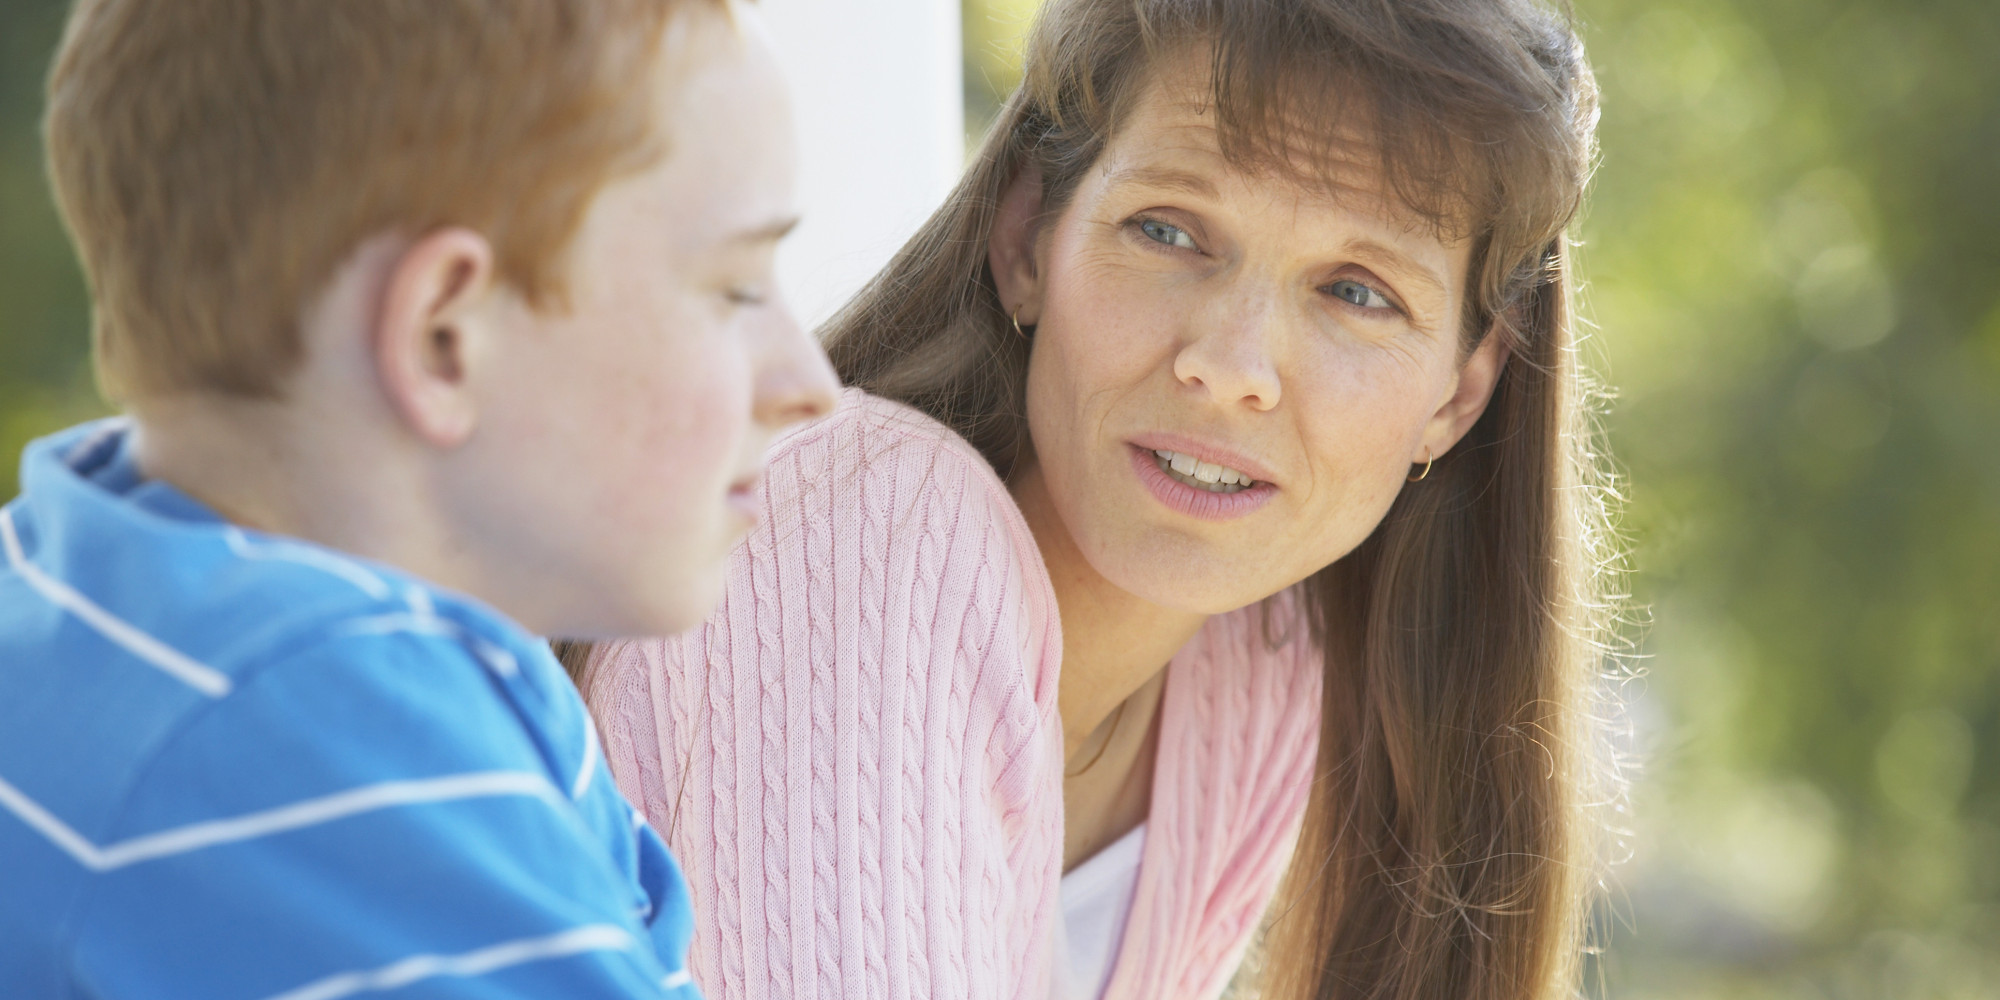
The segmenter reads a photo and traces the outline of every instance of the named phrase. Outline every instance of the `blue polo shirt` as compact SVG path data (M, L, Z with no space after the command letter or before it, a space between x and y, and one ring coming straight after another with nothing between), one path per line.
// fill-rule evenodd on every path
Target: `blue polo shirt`
M614 788L581 700L543 644L495 611L393 570L303 542L236 528L174 488L138 475L129 424L110 419L33 443L22 460L22 494L0 512L0 991L10 998L163 998L327 1000L344 997L611 998L696 996L685 967L692 917L682 876L660 840Z

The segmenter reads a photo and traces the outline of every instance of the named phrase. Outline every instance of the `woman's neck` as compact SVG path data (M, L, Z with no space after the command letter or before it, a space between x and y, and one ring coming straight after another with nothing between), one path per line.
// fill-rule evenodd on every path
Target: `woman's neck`
M1058 698L1064 733L1066 758L1073 760L1098 729L1129 697L1153 680L1206 621L1207 615L1170 609L1139 598L1101 576L1081 553L1052 503L1038 467L1031 463L1011 476L1010 489L1036 539L1054 589L1061 617L1063 650Z

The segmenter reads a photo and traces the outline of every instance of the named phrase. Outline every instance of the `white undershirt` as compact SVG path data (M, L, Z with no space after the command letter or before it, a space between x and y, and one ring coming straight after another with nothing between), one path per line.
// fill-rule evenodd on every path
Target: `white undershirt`
M1107 986L1131 910L1139 874L1145 836L1144 822L1061 877L1059 889L1060 902L1051 995L1053 1000L1099 1000Z

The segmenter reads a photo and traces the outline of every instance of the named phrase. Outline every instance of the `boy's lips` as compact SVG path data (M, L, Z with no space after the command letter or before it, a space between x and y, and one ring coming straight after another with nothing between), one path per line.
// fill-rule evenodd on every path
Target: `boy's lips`
M740 477L730 483L726 497L726 503L733 510L749 519L753 523L757 520L761 506L761 491L763 472L760 470Z

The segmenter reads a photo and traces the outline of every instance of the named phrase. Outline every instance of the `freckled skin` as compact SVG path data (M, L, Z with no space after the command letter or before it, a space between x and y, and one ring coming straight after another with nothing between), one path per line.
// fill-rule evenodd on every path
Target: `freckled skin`
M1104 580L1153 605L1206 615L1232 610L1284 589L1351 551L1374 529L1426 450L1442 455L1469 426L1491 385L1465 387L1477 398L1468 418L1460 406L1460 315L1469 248L1402 221L1377 197L1357 189L1335 201L1284 176L1243 174L1221 160L1209 121L1195 103L1155 86L1079 185L1070 204L1043 228L1036 246L1037 287L1023 292L1037 329L1028 380L1028 414L1041 490L1076 550ZM1279 491L1263 508L1232 522L1199 521L1166 508L1133 474L1127 441L1146 432L1180 433L1211 441L1261 462ZM1170 174L1192 177L1188 185L1161 180Z
M665 634L698 624L720 596L724 559L751 523L729 500L730 489L761 471L763 450L784 425L830 408L836 383L821 351L779 301L771 268L777 233L761 232L793 218L793 142L782 78L750 10L738 8L730 17L692 16L657 85L668 89L661 116L670 152L657 166L607 187L595 201L572 248L571 310L553 315L533 312L517 301L500 302L492 317L509 341L504 370L490 382L484 448L469 449L455 503L465 529L566 586L542 595L573 635ZM526 482L521 469L543 470Z

